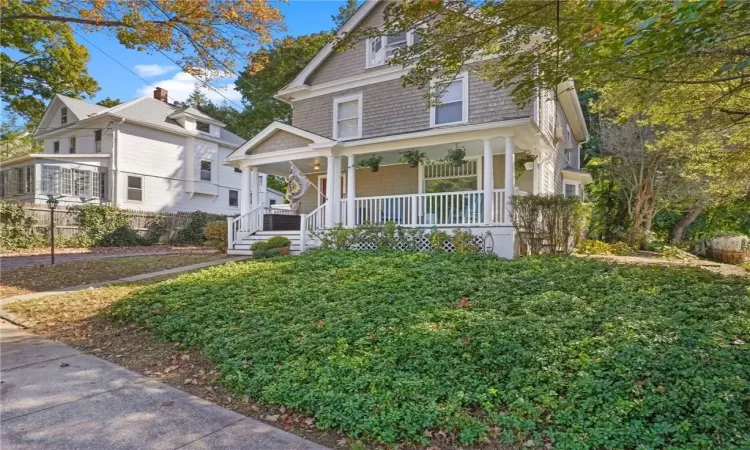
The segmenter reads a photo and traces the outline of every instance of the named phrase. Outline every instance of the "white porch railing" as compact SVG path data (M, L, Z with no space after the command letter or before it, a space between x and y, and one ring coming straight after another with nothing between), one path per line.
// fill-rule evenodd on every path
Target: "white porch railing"
M302 214L300 218L300 251L305 251L309 239L309 235L325 228L326 224L326 216L327 202L321 205L310 213L308 214Z
M235 244L243 237L241 234L251 234L263 229L263 215L264 209L263 205L257 205L248 212L235 218L228 218L228 248L233 249Z
M505 215L505 198L503 189L496 189L493 193L493 204L491 220L485 220L484 203L484 191L472 191L364 197L355 198L355 224L369 223L374 224L380 224L391 222L405 226L438 226L443 227L466 226L477 226L504 223ZM335 218L335 222L347 223L347 199L341 199L339 217Z

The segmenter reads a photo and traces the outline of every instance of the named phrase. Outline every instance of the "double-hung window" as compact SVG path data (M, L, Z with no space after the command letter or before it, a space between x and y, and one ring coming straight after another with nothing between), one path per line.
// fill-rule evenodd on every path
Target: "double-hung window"
M134 202L139 202L143 201L143 178L139 176L135 176L129 175L127 178L127 200Z
M60 124L63 125L67 124L68 108L66 107L62 107L60 111Z
M334 99L333 118L333 133L334 139L340 140L355 139L361 138L362 134L362 94L357 94L352 96L342 97Z
M577 183L564 182L564 196L567 198L575 197L581 199L583 198L583 190L581 186Z
M102 130L95 130L94 134L95 148L95 152L97 153L101 153L102 141Z
M437 104L430 107L430 119L432 127L444 125L464 123L468 122L468 74L463 74L452 81L448 82L438 82L433 85L433 89L437 92Z
M229 190L229 206L232 207L237 207L238 205L239 196L237 195L240 193L236 190Z
M200 180L205 181L211 181L212 164L211 160L200 160Z
M53 144L53 153L57 154L60 153L60 145L59 141L54 141Z
M69 153L71 154L75 154L76 152L76 137L70 137L69 140Z

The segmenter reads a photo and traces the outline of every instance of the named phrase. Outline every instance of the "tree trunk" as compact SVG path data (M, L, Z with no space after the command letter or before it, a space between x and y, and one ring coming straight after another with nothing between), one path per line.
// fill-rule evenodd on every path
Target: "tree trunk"
M671 243L674 245L678 245L681 243L685 229L692 224L702 211L704 207L698 206L694 206L693 209L688 212L683 214L675 225L672 231L672 236Z

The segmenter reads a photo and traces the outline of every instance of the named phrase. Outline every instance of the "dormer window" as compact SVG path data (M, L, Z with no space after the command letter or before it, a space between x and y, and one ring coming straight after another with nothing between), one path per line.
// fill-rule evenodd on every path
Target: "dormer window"
M196 129L201 132L210 133L210 126L209 124L205 122L197 121L196 124Z
M389 36L388 35L374 38L367 39L367 68L380 66L391 60L399 48L407 47L419 42L420 39L416 32L411 31Z
M63 106L60 111L60 121L61 125L63 125L67 124L68 108Z

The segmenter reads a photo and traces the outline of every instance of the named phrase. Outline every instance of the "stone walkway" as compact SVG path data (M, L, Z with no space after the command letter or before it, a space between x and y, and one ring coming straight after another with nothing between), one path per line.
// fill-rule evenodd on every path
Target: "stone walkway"
M61 295L72 292L115 284L122 283L129 283L154 278L183 273L226 263L239 261L249 258L246 256L232 257L184 266L153 272L141 274L119 279L69 287L50 291L46 291L20 295L0 299L0 313L7 314L1 311L2 306L15 302L34 299L52 295Z
M232 449L327 450L324 447L221 407L101 359L81 353L74 348L39 337L5 322L0 322L0 439L3 450L48 449L161 449L165 450Z

